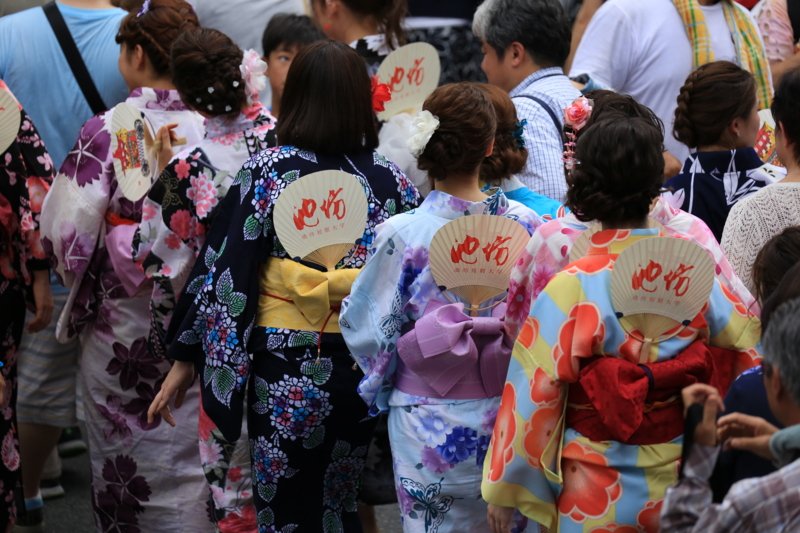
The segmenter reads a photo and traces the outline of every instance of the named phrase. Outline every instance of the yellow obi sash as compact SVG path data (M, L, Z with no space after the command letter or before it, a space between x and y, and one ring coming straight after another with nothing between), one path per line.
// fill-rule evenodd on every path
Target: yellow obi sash
M341 333L338 322L341 301L350 294L352 284L360 272L360 269L343 269L326 272L322 272L289 259L271 258L259 270L259 287L260 293L256 318L256 325L263 327L333 333Z

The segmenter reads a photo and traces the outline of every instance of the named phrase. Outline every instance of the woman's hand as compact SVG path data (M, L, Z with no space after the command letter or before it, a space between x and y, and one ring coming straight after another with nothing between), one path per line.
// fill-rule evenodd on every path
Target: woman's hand
M1 372L0 375L0 401L4 401L5 399L6 386L6 382Z
M173 396L177 395L174 404L174 408L177 409L181 407L186 393L193 383L195 374L194 364L180 361L175 361L160 390L154 399L148 411L148 424L153 423L154 417L157 413L172 427L176 426L175 421L171 414L169 407L169 402Z
M717 389L709 385L698 383L682 389L682 396L684 407L684 416L685 418L689 408L694 402L703 406L703 416L702 420L696 427L694 433L694 441L698 444L706 446L713 447L717 445L717 422L716 418L718 413L724 410L724 405Z
M161 127L158 131L155 140L154 148L156 152L157 162L157 169L159 175L173 157L174 156L173 145L177 143L178 139L177 134L173 131L179 124L173 123Z
M733 413L718 419L718 435L719 441L724 443L723 450L735 449L745 451L749 451L769 460L775 460L769 446L770 437L780 430L762 418L751 416L740 413Z
M493 533L509 533L509 525L515 509L512 507L504 507L491 504L488 505L487 520L492 532Z
M36 333L48 326L51 321L54 304L50 286L50 270L38 270L33 272L33 282L32 286L35 308L30 311L35 313L35 316L26 326L28 333Z

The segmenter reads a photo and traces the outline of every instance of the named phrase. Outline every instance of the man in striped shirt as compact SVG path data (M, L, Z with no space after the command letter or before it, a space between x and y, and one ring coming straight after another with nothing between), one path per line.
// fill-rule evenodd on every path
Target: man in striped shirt
M481 66L491 84L506 90L516 106L518 116L523 125L523 138L529 154L526 168L518 177L523 184L535 192L564 203L567 187L562 159L564 149L562 136L563 112L580 94L565 75L562 69L570 50L570 23L559 0L485 0L478 9L473 20L473 31L482 41L483 61Z

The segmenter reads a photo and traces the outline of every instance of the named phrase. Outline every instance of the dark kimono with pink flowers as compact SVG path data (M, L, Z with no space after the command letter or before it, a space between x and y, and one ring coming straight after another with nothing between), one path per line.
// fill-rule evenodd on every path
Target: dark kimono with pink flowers
M43 201L52 181L54 172L52 161L29 116L20 106L21 122L16 139L0 156L0 356L3 366L0 370L6 383L5 394L0 400L0 509L0 524L13 524L18 512L24 509L20 470L20 460L16 416L17 378L17 352L23 331L27 300L32 301L31 283L33 271L49 269L39 238L39 220ZM0 79L0 89L8 89Z
M189 390L184 408L176 411L177 431L158 418L148 424L146 412L171 367L168 362L148 354L149 306L153 285L133 263L131 248L133 234L142 217L142 199L134 202L124 197L114 174L111 111L93 117L82 127L78 139L62 165L45 202L42 219L43 244L54 263L54 270L70 293L56 330L59 340L80 336L82 353L80 379L92 464L92 497L98 531L124 531L128 533L177 533L186 531L209 532L215 531L206 513L208 494L197 444L199 391ZM204 135L204 119L184 106L176 91L136 89L126 101L144 113L156 132L162 125L177 123L176 133L190 144L200 143Z

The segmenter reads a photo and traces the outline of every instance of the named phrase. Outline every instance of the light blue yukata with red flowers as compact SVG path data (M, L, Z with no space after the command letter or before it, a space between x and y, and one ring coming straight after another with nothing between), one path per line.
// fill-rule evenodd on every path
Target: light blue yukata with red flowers
M429 264L429 247L435 233L448 222L468 215L498 215L517 220L531 233L543 222L540 216L521 204L507 199L502 191L495 189L485 201L472 203L434 189L417 209L391 218L379 226L371 257L352 287L351 296L343 302L340 327L349 349L365 374L358 391L370 407L370 414L389 411L389 431L393 457L396 488L405 532L440 533L455 531L488 532L485 503L479 495L482 464L491 436L501 397L466 399L434 398L405 393L395 387L398 370L397 342L433 303L433 307L448 301L435 284ZM482 311L480 316L489 316L493 311ZM520 532L524 526L514 526Z
M176 431L157 416L152 424L147 423L147 410L171 367L169 361L149 355L146 342L150 330L149 307L154 284L137 269L132 258L132 236L142 218L143 199L135 202L123 197L114 170L112 111L107 111L88 120L62 165L45 200L41 220L42 245L55 265L55 272L70 293L57 327L57 336L62 342L79 335L81 347L80 382L91 455L93 502L98 531L113 531L177 533L185 531L208 532L215 531L206 514L209 491L203 472L197 441L199 400L197 387L189 390L184 407L174 412L180 431ZM126 102L143 112L156 131L166 124L177 123L176 133L191 145L204 139L204 118L186 108L176 91L142 88L134 90Z

